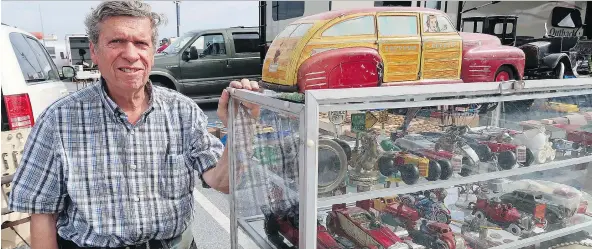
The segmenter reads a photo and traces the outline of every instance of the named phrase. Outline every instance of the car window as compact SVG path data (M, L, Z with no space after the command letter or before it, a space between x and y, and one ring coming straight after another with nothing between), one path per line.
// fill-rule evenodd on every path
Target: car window
M494 30L493 29L494 34L500 35L505 33L503 31L504 26L503 22L499 22L501 23L495 23ZM506 28L506 34L511 34L513 29L513 23L507 23Z
M425 3L424 7L429 8L441 10L442 6L441 1L425 1Z
M374 20L373 16L363 16L344 21L336 24L326 30L321 36L341 36L364 35L371 35L375 33L375 29Z
M411 35L418 35L417 22L417 16L378 16L378 31L380 36L388 36Z
M278 34L276 38L280 38L289 37L292 32L298 27L298 24L291 24L293 25L288 25L283 31Z
M423 16L424 28L423 28L425 33L449 33L456 32L455 28L454 27L450 22L448 18L447 19L444 15L436 14L424 14Z
M195 46L198 51L204 55L226 55L226 50L224 38L222 34L207 34L209 35L204 35L195 40L191 46L191 47Z
M51 60L47 52L38 41L31 37L25 36L20 33L12 32L9 36L13 50L16 56L24 78L27 83L34 82L39 82L51 80L59 80L59 76L57 72L57 69Z
M257 32L245 33L240 33L236 32L238 33L232 33L234 44L236 54L237 53L243 53L258 52L262 49L259 48L259 35Z
M47 47L46 45L46 48L48 52L52 58L56 58L55 49L55 47Z
M194 36L196 34L189 33L191 34L186 34L181 37L180 37L174 41L162 51L163 53L168 54L175 54L179 52Z
M304 36L313 25L314 24L305 23L307 24L302 24L298 25L298 26L290 35L290 37L300 37Z

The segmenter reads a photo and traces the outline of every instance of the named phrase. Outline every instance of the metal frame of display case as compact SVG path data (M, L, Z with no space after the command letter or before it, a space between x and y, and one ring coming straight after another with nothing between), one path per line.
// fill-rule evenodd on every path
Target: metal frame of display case
M263 248L274 248L249 223L264 219L262 215L240 218L236 216L235 193L235 171L232 135L234 131L233 106L236 101L243 101L259 104L263 108L300 117L299 174L298 190L299 196L299 214L301 218L299 226L299 248L316 249L317 225L317 212L321 209L330 209L331 204L342 203L351 203L356 201L396 194L402 194L437 188L444 188L467 183L490 180L559 168L585 163L592 162L592 156L588 156L548 162L537 166L481 174L464 177L386 189L373 190L359 193L347 193L343 195L318 198L317 193L318 176L317 171L318 162L317 147L319 136L319 113L331 111L353 111L373 109L386 109L481 103L500 103L519 100L538 99L592 94L592 78L576 78L572 79L539 80L495 82L379 87L344 89L307 90L305 94L305 104L291 102L282 100L251 91L239 90L232 91L229 108L231 113L229 120L230 194L231 248L238 248L237 230L239 226ZM541 241L545 241L592 227L592 218L590 221L499 246L494 248L514 248L531 245ZM498 106L493 115L492 125L498 124L501 105ZM283 180L278 176L278 181ZM429 99L436 97L440 99Z

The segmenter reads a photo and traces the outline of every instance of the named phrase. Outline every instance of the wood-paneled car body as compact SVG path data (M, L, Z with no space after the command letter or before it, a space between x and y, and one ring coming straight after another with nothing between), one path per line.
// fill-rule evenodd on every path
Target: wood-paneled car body
M485 82L522 79L525 61L524 52L518 48L502 45L497 37L484 34L457 32L446 14L435 9L408 7L377 7L360 9L337 10L304 17L288 25L274 40L269 48L264 61L261 84L266 88L277 91L302 92L311 89L324 89L403 85Z

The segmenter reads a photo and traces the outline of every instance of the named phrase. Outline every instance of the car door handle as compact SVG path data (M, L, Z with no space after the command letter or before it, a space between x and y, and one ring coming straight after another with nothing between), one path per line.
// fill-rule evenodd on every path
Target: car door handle
M231 64L229 64L229 60L226 60L226 68L232 68Z

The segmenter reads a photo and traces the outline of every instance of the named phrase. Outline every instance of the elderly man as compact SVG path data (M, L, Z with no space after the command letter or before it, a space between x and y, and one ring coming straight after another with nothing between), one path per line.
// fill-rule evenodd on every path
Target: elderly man
M109 1L100 3L88 16L85 23L91 43L91 59L97 64L102 76L100 82L61 99L50 106L40 115L28 139L20 165L15 175L13 189L10 196L9 209L19 212L31 213L31 244L33 249L98 248L187 248L180 245L191 219L194 201L192 195L196 173L206 184L227 194L229 186L227 151L218 139L206 132L207 117L191 99L171 90L153 86L148 78L153 63L160 16L152 11L150 6L141 1ZM226 89L222 93L218 108L219 119L226 125L229 94ZM230 87L257 90L258 86L255 81L230 82Z

